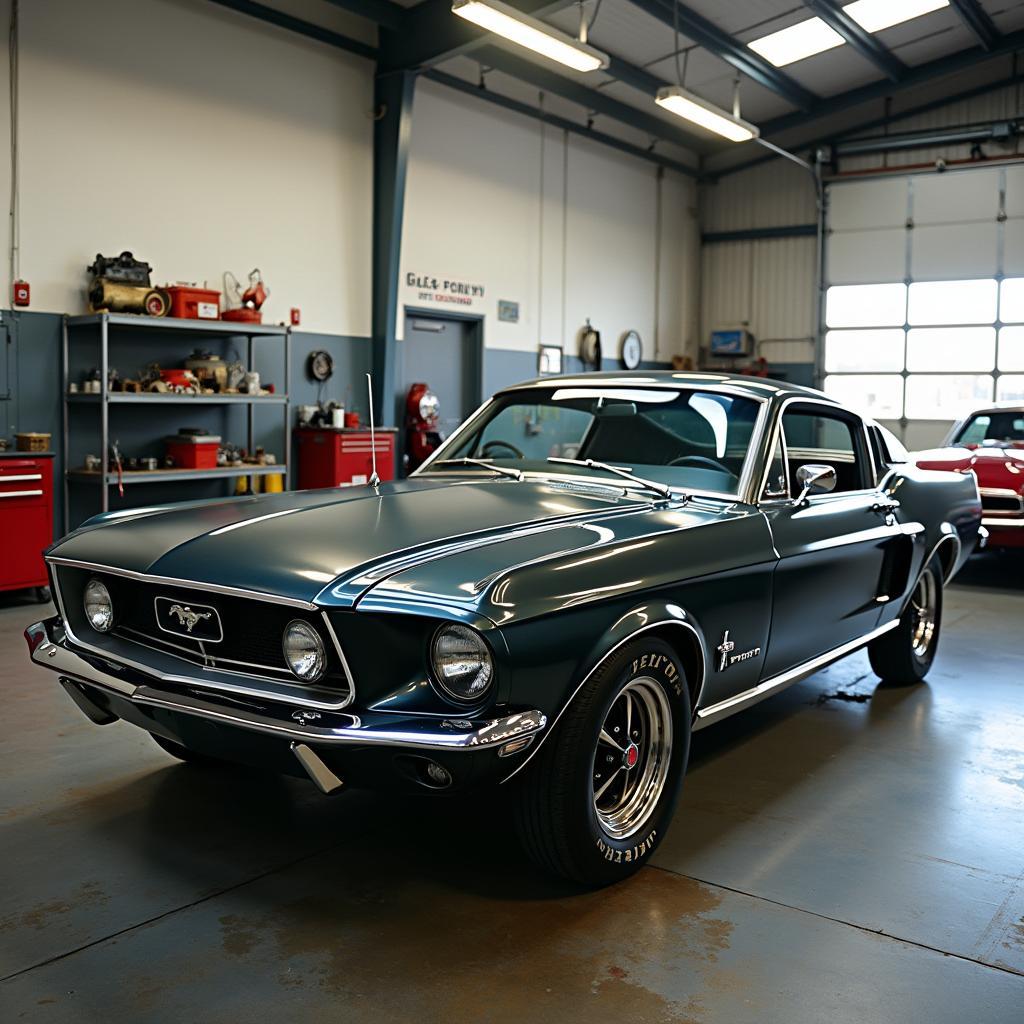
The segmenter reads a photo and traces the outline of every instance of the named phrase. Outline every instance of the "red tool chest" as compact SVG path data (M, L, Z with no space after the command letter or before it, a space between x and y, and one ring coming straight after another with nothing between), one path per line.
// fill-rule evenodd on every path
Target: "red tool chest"
M52 454L9 452L0 454L0 591L48 586L48 579L41 552L53 542L53 503Z
M298 489L330 488L348 484L365 484L372 474L372 453L370 430L341 428L300 428L295 431L298 442ZM393 481L395 474L395 428L378 428L375 439L377 471L381 481Z

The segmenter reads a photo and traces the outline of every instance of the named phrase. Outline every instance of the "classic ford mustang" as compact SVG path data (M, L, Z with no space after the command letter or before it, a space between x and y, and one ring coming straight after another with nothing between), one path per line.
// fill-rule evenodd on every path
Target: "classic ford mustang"
M989 532L989 547L1024 547L1024 406L1007 404L978 410L956 423L939 449L916 453L915 462L923 468L973 474L978 480L983 512L982 526Z
M405 787L441 791L500 784L513 801L524 847L543 866L588 885L620 880L648 859L669 827L686 766L691 732L762 700L849 652L866 646L875 672L892 683L917 683L933 663L940 627L943 587L979 541L981 508L974 476L930 472L899 461L898 445L884 430L814 391L762 379L658 372L549 378L505 389L484 405L406 482L145 508L98 516L51 548L47 556L59 615L25 631L33 661L54 671L72 700L97 724L126 721L149 731L162 748L185 761L238 761L309 777L327 793L345 786Z

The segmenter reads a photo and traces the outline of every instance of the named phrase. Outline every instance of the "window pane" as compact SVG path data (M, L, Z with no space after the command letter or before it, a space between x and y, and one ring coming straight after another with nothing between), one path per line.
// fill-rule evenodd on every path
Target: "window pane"
M901 283L884 284L835 286L828 289L826 297L826 323L828 327L851 327L900 326L905 322L906 310L906 286Z
M992 279L918 282L909 285L908 322L912 324L924 325L993 323L996 318L997 282Z
M797 488L797 471L802 464L825 464L834 467L837 477L835 491L849 491L863 487L865 482L851 425L845 420L824 414L819 415L795 411L784 413L782 423L788 452L789 476L793 488Z
M978 406L992 401L993 379L990 375L931 375L915 374L906 379L906 416L911 419L940 420L956 419L968 413Z
M825 369L829 372L886 371L899 371L903 369L904 350L904 333L901 328L889 329L828 331L825 340Z
M999 333L999 347L998 366L1001 371L1024 371L1024 326L1002 328Z
M876 419L900 419L903 407L903 377L896 375L844 375L826 377L824 389L826 393L863 415Z
M1024 322L1024 278L1013 278L1002 281L1001 290L999 317L1003 323L1015 322Z
M911 371L991 371L995 365L995 329L991 327L967 327L963 328L939 328L913 329L908 332L907 353L907 369Z
M997 387L997 400L1002 401L1011 401L1024 402L1024 375L1005 375L998 378Z

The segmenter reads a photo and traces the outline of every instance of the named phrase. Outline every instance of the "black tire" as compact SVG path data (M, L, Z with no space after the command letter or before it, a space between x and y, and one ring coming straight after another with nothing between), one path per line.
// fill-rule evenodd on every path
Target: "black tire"
M898 626L870 643L867 649L872 669L884 683L896 686L914 685L924 680L934 660L940 635L942 608L942 576L938 563L932 562L922 571Z
M668 830L679 796L690 748L691 710L686 677L677 655L666 642L654 638L630 642L606 660L579 691L526 770L517 790L516 827L527 854L544 869L594 889L626 879L648 860ZM601 738L602 731L625 729L625 715L635 713L628 746L611 745ZM614 801L618 785L624 786L621 825L601 801ZM603 784L597 777L621 756ZM632 764L628 764L631 747L638 751ZM626 812L635 804L636 812L631 818Z
M202 766L222 766L226 763L210 756L200 753L155 733L150 733L152 738L160 748L172 756L186 763Z

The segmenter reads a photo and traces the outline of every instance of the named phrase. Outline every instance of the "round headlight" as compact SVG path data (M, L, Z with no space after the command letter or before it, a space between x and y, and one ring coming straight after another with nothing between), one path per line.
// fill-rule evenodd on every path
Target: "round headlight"
M85 587L83 602L87 621L94 630L105 633L111 629L114 623L114 617L112 601L107 587L100 581L96 579L91 579Z
M305 682L314 682L323 675L326 665L326 658L322 640L314 628L302 620L292 620L285 629L283 640L283 651L287 665L296 677Z
M476 701L484 695L490 686L493 678L493 663L490 652L482 636L467 626L451 624L440 628L434 638L432 653L432 660L436 681L449 696L461 701Z

